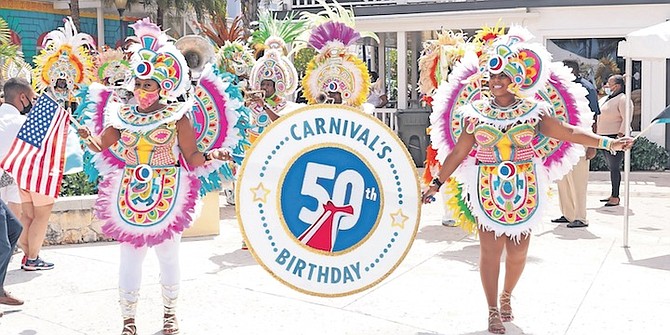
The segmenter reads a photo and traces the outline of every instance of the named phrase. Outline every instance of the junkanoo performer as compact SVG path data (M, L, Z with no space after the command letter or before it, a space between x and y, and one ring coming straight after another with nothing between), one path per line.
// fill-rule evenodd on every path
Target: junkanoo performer
M75 96L81 86L90 84L95 79L94 68L94 60L95 42L90 35L78 31L69 16L64 22L64 26L47 34L44 40L41 52L35 58L35 67L33 77L33 83L38 94L48 92L53 94L55 100L65 108L70 107L70 103L76 102Z
M319 52L317 53L307 66L305 75L302 81L303 94L309 104L324 103L328 102L361 108L366 102L371 85L369 72L363 61L350 51L349 47L362 37L378 38L374 33L363 32L359 33L355 29L355 24L353 12L344 8L336 3L329 5L324 2L319 1L326 9L318 14L304 13L303 17L310 21L311 29L308 44Z
M250 142L253 143L256 139L270 123L278 118L287 108L296 109L290 106L287 97L294 93L298 85L298 76L295 67L288 57L288 48L305 29L306 22L302 20L293 20L292 14L283 20L278 20L267 10L259 11L258 28L253 32L251 41L256 49L264 53L255 63L250 73L249 83L251 91L245 97L248 106L251 111L251 127L249 131ZM293 48L294 52L298 48Z
M466 35L462 32L455 32L448 30L437 31L437 39L424 41L421 55L418 61L419 67L419 82L418 89L424 103L428 106L432 106L433 97L439 85L448 80L448 76L456 63L465 53L467 48L473 48L474 44L466 42ZM454 178L450 178L446 181L447 187L441 188L443 210L442 225L451 227L457 225L453 208L449 203L455 202L454 198L449 190L453 189L457 184ZM428 186L434 177L440 171L441 163L436 159L437 151L430 143L426 149L426 159L424 163L424 173L422 177L422 185ZM426 131L430 135L430 127Z
M95 206L96 215L104 221L103 232L120 242L119 290L123 321L122 335L136 334L135 315L139 294L143 261L149 247L154 247L160 263L160 278L164 305L163 334L177 334L179 329L175 312L180 279L179 260L179 245L182 231L190 225L195 215L200 183L197 177L185 168L205 165L209 160L230 160L229 150L216 149L203 153L197 149L193 125L185 115L193 106L191 99L184 103L173 102L190 86L187 65L184 58L160 28L145 18L132 25L140 43L134 46L131 62L133 72L134 92L138 105L125 105L111 99L102 107L105 111L104 129L99 136L92 136L88 127L80 128L79 133L93 152L105 151L119 141L122 145L125 164L121 170L110 170L99 185L98 199ZM92 100L102 102L100 94Z
M245 30L242 24L242 16L237 16L228 27L224 16L219 16L214 18L211 27L205 26L201 26L203 32L217 48L216 55L216 65L219 71L223 73L228 73L234 76L234 83L238 84L246 89L246 85L255 62L252 52L245 40L244 36Z
M131 76L132 71L130 64L122 50L110 48L106 46L102 46L96 58L96 66L97 82L114 89L115 93L126 103L132 96L132 92L129 92L124 86Z
M488 331L501 335L506 331L503 323L513 320L510 298L524 268L530 239L530 232L542 218L541 208L546 204L548 181L562 176L579 157L578 148L567 141L613 151L630 149L633 140L629 138L612 139L593 134L585 123L591 115L575 117L574 113L589 110L581 87L575 87L568 69L559 64L549 64L550 56L541 44L525 43L531 36L524 28L512 27L507 35L499 36L485 45L480 58L474 53L466 54L450 75L449 83L438 89L434 103L432 133L438 152L438 158L444 157L442 168L422 197L422 202L427 203L445 181L462 165L459 170L470 198L470 209L476 218L480 240L480 274L488 306ZM507 250L505 279L498 310L498 282L501 256L503 249ZM567 107L558 103L551 105L534 99L536 92L541 98L549 90L565 100ZM489 96L482 94L478 82L488 81ZM456 109L457 101L464 99L463 107ZM459 130L455 142L451 141L455 129ZM462 117L454 117L454 112Z

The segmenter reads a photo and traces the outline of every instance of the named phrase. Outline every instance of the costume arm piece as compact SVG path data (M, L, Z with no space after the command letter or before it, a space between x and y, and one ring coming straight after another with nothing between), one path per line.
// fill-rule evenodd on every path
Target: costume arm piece
M440 170L436 176L433 183L431 183L429 189L422 194L422 203L427 203L431 201L429 198L439 190L440 186L448 180L448 179L459 166L468 156L475 144L475 139L473 134L468 134L467 132L463 132L459 137L457 142L452 151L447 156L444 161Z
M459 137L457 142L452 152L447 156L442 164L442 167L437 175L440 182L444 183L453 173L458 167L468 156L475 144L475 139L473 134L468 134L467 132L463 132Z
M628 150L632 145L633 141L629 138L621 138L614 140L594 134L581 128L570 125L560 121L552 116L543 115L539 125L541 133L546 136L583 145L588 147L592 147L614 151L615 150Z
M84 138L82 135L82 137L88 148L90 150L97 153L101 152L107 149L114 144L119 141L120 137L120 131L117 129L112 127L108 127L104 129L99 137L92 135L88 129L83 129L79 131L80 135L87 132L88 136Z
M195 135L193 127L190 121L187 117L183 116L176 124L177 127L179 147L185 160L190 165L188 166L196 167L204 165L206 161L205 155L198 150L195 139Z

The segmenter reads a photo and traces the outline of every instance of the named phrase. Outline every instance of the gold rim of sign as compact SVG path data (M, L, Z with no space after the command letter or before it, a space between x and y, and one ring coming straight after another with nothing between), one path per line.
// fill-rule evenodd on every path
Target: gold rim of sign
M417 196L417 212L413 225L411 236L405 250L395 263L388 271L372 282L362 287L346 292L330 294L326 293L310 291L297 286L279 276L268 266L263 261L258 255L253 246L249 241L241 217L241 207L239 201L236 201L235 211L239 227L244 240L247 244L248 249L258 264L274 278L283 284L299 292L313 296L326 297L341 297L355 294L366 290L377 285L395 271L405 258L415 240L418 229L418 225L421 215L421 208L420 197ZM245 157L242 163L238 180L242 180L251 156L260 143L277 127L287 119L296 115L324 108L333 109L341 109L357 113L359 117L367 118L375 123L393 139L404 155L407 162L413 162L408 150L395 133L387 126L374 116L363 113L361 110L348 106L342 105L318 104L299 108L282 116L277 120L271 123L259 136L245 154ZM408 165L413 174L416 189L420 190L418 173L415 165L413 163ZM236 199L240 199L241 186L241 182L236 183L235 195Z

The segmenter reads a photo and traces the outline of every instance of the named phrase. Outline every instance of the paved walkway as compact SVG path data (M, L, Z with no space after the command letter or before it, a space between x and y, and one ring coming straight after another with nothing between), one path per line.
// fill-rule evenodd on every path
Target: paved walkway
M478 272L478 241L457 229L440 226L441 208L435 203L423 207L421 225L415 242L405 260L391 276L372 289L352 296L328 299L309 296L296 292L276 281L257 264L248 252L239 250L241 238L232 208L226 208L221 223L221 235L213 238L187 239L182 244L182 288L178 314L184 334L486 334L486 307ZM633 173L631 187L630 248L622 248L622 207L606 208L597 200L609 194L608 174L592 173L588 196L589 228L571 229L548 222L559 215L556 195L545 218L547 222L534 232L526 268L512 300L516 321L506 324L509 334L668 334L670 324L670 173ZM94 244L45 248L43 256L57 265L53 271L25 272L19 269L19 256L11 261L6 288L27 302L19 309L0 306L7 314L0 319L0 334L34 335L87 334L119 334L121 321L117 301L118 248L114 243ZM147 257L137 319L140 334L160 334L162 310L156 258L151 255Z

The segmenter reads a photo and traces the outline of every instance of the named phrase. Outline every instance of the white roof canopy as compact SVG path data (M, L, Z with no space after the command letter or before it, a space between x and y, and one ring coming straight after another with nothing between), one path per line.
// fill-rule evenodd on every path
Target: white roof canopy
M637 59L663 59L670 58L670 21L667 21L632 32L626 35L626 40L618 43L618 53L621 57Z

